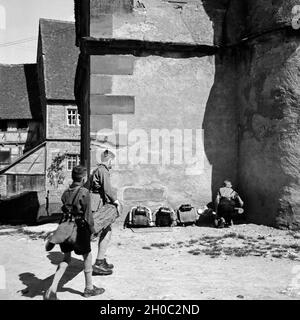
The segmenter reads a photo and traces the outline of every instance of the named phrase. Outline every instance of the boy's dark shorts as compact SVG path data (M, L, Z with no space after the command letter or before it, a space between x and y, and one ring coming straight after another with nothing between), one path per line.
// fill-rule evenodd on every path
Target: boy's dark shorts
M89 227L87 223L82 223L84 224L77 223L77 236L75 244L65 243L61 243L60 246L62 253L66 253L74 251L76 255L82 255L87 254L91 252L91 232Z

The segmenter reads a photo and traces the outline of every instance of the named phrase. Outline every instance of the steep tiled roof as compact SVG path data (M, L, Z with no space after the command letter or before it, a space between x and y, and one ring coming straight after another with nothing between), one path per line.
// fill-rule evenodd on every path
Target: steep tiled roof
M41 105L39 95L37 68L37 64L27 64L23 65L0 65L0 119L41 119L42 116L41 111Z
M48 99L61 100L74 100L74 82L78 56L79 52L78 48L75 45L75 24L72 22L68 22L44 19L40 19L39 41L41 41L41 47L43 58L43 63L46 98Z

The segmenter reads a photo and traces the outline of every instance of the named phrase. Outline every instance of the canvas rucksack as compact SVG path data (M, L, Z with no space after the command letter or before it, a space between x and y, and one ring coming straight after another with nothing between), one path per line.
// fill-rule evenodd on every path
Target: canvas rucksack
M155 216L155 225L159 227L163 227L172 226L176 220L175 214L173 210L167 207L161 207L156 211Z
M72 198L72 201L71 199L61 207L62 212L63 212L62 220L61 222L68 220L71 220L78 214L77 209L76 203L81 187L77 187L77 189Z
M182 204L177 211L178 220L181 225L191 224L195 224L197 221L199 217L196 208L189 204Z
M132 227L148 227L152 225L152 214L151 210L147 207L143 206L136 206L138 207L134 207L130 210L129 217L128 225Z

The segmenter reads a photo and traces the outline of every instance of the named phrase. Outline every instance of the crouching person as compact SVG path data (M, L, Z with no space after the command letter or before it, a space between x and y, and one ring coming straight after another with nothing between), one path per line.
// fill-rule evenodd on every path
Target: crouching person
M77 235L74 241L72 242L66 240L61 243L59 238L64 239L63 231L54 233L52 237L50 237L46 246L47 251L51 250L54 246L55 243L59 243L61 250L64 254L63 260L59 265L55 274L52 284L45 294L45 300L53 300L57 299L56 293L59 282L71 261L71 252L73 251L78 255L82 255L84 262L85 288L83 296L87 298L93 296L99 295L103 293L105 289L94 286L92 280L92 265L91 242L91 236L94 232L94 222L90 207L90 197L89 190L83 187L87 173L86 167L77 166L72 169L72 183L62 196L63 208L63 217L61 221L65 221L68 219L74 219L77 226Z
M232 219L235 214L236 206L243 207L243 202L237 192L232 189L232 183L228 180L224 180L224 186L219 189L216 199L216 212L217 216L215 222L215 227L228 227L234 224Z

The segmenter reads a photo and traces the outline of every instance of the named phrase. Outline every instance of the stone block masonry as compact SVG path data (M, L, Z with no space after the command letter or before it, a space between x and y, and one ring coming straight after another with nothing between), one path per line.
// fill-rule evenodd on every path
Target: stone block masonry
M299 78L299 31L292 27L293 7L299 4L297 0L189 1L180 5L161 0L142 0L144 6L134 6L132 1L119 1L92 0L90 13L91 35L85 51L96 55L91 61L91 90L88 94L92 105L86 105L86 109L96 113L90 117L92 136L91 164L95 165L97 132L109 123L111 130L117 131L122 123L126 123L128 136L127 151L129 161L112 172L113 183L122 194L127 204L137 202L139 198L159 197L155 190L166 189L163 200L175 207L185 201L201 206L214 199L217 191L224 179L230 179L245 201L247 215L250 221L279 227L300 229L299 135ZM204 130L198 153L190 153L188 157L193 162L180 164L146 163L153 156L160 155L160 150L153 150L146 141L154 129L163 130L162 139L175 130ZM171 43L180 43L183 47L198 46L206 49L201 54L185 56L163 51ZM124 47L114 49L117 54L110 58L102 54L110 54L111 43ZM152 43L159 44L157 52L146 47ZM130 106L130 97L134 97L134 114ZM170 143L171 148L179 145L178 141ZM217 50L217 46L225 46L225 50ZM126 51L126 45L130 46L130 52ZM112 41L100 39L107 37ZM125 57L121 52L132 57ZM183 154L187 154L185 147Z

